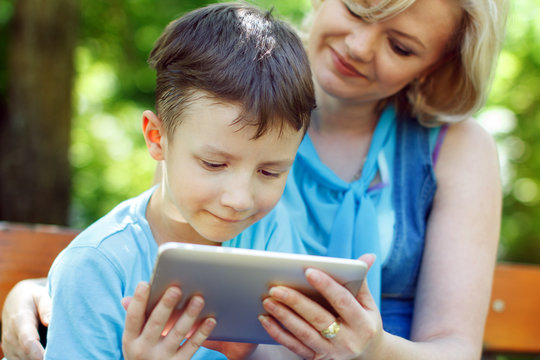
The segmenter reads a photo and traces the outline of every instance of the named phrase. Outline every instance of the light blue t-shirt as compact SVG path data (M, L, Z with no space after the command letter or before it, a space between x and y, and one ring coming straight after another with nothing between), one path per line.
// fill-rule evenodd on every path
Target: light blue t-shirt
M48 332L45 359L122 359L122 338L126 313L121 304L121 299L126 296L132 296L138 283L150 280L158 249L145 215L149 199L155 187L134 198L123 202L102 218L82 232L57 258L51 268L49 275L49 292L53 300L52 317ZM246 230L238 239L247 238L254 239L260 237L257 248L277 251L303 252L290 241L285 218L278 226L277 219L280 215L279 207L262 220ZM202 347L195 355L193 359L226 359L223 354Z

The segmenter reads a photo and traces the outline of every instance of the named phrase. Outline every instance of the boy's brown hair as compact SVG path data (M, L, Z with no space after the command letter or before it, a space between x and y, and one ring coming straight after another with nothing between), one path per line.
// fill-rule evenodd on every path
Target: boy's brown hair
M149 63L157 72L156 97L156 108L168 135L172 134L181 120L182 111L194 100L194 94L203 92L219 101L239 104L244 110L237 122L257 127L255 138L260 137L270 128L278 127L281 131L286 124L298 131L307 131L311 113L315 106L314 90L308 60L300 39L289 25L250 5L233 3L219 3L195 10L171 22L157 41L149 57Z

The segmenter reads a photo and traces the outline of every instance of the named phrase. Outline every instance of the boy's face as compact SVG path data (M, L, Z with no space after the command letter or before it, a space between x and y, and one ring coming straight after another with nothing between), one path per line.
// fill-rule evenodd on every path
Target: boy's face
M243 109L238 105L227 103L218 103L212 99L203 97L194 101L182 115L182 120L170 138L162 136L161 141L163 169L164 210L167 216L179 222L186 222L201 235L208 240L215 242L223 242L232 238L267 214L277 203L283 192L287 177L302 137L302 133L286 126L280 134L279 129L271 129L257 139L253 139L255 127L233 124Z

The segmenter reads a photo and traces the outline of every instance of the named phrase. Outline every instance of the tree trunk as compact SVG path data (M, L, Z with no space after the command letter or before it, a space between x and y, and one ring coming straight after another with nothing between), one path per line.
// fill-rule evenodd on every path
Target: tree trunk
M62 224L67 224L70 193L70 167L68 159L72 105L73 57L76 40L79 5L77 0L16 0L15 9L8 48L8 78L7 115L0 119L0 220Z

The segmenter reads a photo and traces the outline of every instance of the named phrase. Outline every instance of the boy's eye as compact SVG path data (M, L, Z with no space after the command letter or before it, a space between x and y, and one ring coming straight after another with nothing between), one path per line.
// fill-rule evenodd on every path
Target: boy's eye
M261 169L260 171L259 169L260 174L261 174L266 177L279 178L281 174L281 173L276 172L272 172L265 170Z
M208 162L208 161L201 160L202 163L204 167L209 168L207 169L214 170L219 169L225 167L225 164L221 163Z

